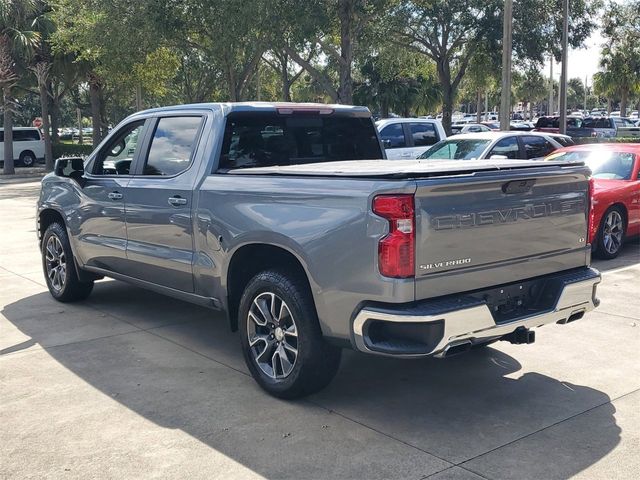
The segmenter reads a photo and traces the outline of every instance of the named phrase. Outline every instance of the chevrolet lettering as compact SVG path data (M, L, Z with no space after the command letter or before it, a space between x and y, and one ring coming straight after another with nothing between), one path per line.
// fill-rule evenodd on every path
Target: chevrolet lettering
M544 217L562 215L584 211L585 203L584 199L577 199L541 204L511 207L511 208L442 216L432 218L432 226L437 230L473 227L487 225L502 224L511 222L524 221Z

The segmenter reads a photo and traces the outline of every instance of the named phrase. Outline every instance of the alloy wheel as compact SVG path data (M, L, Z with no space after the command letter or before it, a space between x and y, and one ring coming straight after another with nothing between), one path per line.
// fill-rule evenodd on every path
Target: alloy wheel
M605 219L603 231L603 244L606 251L610 254L615 254L621 246L623 234L623 221L619 212L615 210L610 211Z
M51 287L57 292L63 291L67 278L67 266L66 257L63 246L57 235L51 235L46 243L45 250L46 272L50 282Z
M254 360L263 373L273 379L284 379L293 371L298 355L298 332L294 318L286 302L273 292L263 292L256 296L251 305L247 319L247 332L250 352Z

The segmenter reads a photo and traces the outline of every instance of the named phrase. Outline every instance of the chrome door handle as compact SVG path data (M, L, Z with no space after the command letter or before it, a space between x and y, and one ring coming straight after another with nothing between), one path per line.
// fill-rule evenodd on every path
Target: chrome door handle
M174 197L169 197L168 202L168 203L173 206L177 206L186 205L188 200L179 196L172 196Z
M108 198L112 200L119 200L123 198L123 194L122 194L118 192L111 192L108 194Z

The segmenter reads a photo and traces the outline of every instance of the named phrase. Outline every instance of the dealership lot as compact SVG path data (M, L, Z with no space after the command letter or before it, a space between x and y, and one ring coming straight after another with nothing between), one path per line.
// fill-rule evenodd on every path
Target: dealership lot
M584 319L566 326L553 325L537 331L537 343L522 347L501 342L488 349L445 360L400 361L345 352L339 375L326 390L304 401L287 402L268 397L251 379L241 357L238 338L214 312L110 280L99 282L88 301L71 305L52 301L42 278L34 221L38 182L0 184L0 309L0 459L0 478L398 478L469 479L492 478L638 478L640 461L640 242L629 243L616 261L594 263L603 273L600 307Z

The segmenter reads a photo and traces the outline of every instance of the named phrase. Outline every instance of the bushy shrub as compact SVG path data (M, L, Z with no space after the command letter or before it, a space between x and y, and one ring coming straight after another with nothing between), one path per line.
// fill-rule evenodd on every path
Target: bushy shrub
M590 144L603 143L640 143L640 137L615 137L611 138L591 137L578 137L573 139L576 145Z
M90 154L93 149L93 145L88 145L70 144L60 143L62 144L52 145L53 156L54 160L58 158L70 156L85 156Z

